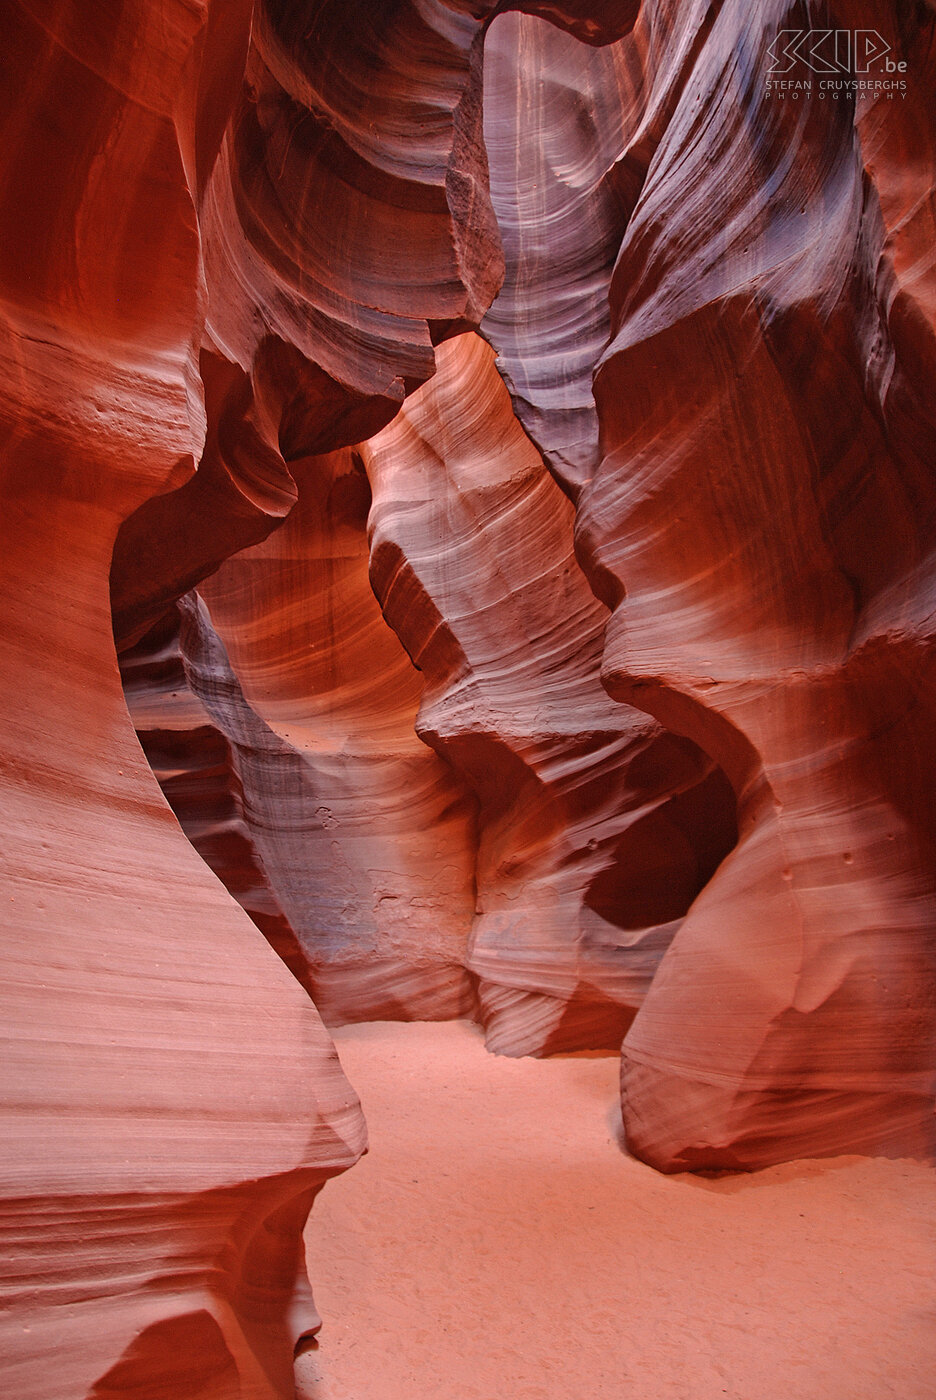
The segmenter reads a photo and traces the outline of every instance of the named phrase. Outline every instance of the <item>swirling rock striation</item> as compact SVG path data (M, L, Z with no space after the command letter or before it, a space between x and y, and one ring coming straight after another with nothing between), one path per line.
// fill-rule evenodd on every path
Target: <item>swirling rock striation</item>
M2 1186L6 1387L23 1400L62 1398L289 1395L291 1342L316 1323L300 1267L299 1232L315 1191L363 1150L363 1122L313 1006L180 832L135 741L118 681L110 603L151 755L192 837L335 1015L465 1009L476 975L492 1045L541 1051L619 1034L639 1005L624 1047L624 1115L632 1148L660 1168L757 1166L799 1153L927 1150L932 1142L934 1008L933 629L934 147L932 6L863 3L541 2L154 0L118 6L19 0L5 14L0 217L0 482L8 537L0 560L4 909ZM789 25L877 31L906 68L906 100L845 87L824 102L767 95L766 49ZM576 551L611 620L585 588L571 555L572 509L512 415L486 350L472 338L503 277L481 122L490 141L508 271L504 295L486 321L523 423L576 508ZM424 690L368 593L368 569L388 619L426 678ZM369 562L357 444L374 486ZM510 143L531 153L512 177Z
M608 294L611 272L626 224L626 212L612 182L612 171L624 144L630 46L625 41L606 48L589 48L545 21L513 13L496 19L487 33L485 49L485 139L489 155L492 198L504 246L506 272L504 285L483 323L483 331L498 351L498 367L510 391L516 414L561 483L572 491L593 473L598 461L598 423L592 390L593 369L607 342L610 329Z
M392 419L406 392L434 373L433 341L459 327L477 325L502 280L503 260L487 187L487 162L481 132L482 24L469 7L432 0L381 7L366 0L305 0L301 4L260 1L240 7L250 26L250 43L234 29L214 35L225 61L202 77L204 144L191 153L190 181L196 201L202 324L200 351L209 429L198 475L145 506L121 529L111 574L118 644L132 646L176 598L214 571L228 556L267 537L289 512L298 494L288 464L355 443ZM227 117L220 121L219 86L227 73Z
M427 679L416 729L477 791L481 804L481 834L476 873L478 905L468 965L477 976L489 1048L508 1054L538 1053L619 1042L683 913L733 840L733 801L725 778L699 750L606 696L597 681L605 611L589 591L572 555L572 510L515 420L488 347L469 334L439 346L436 378L409 398L395 421L361 448L373 488L371 578L385 614Z
M0 1141L4 1389L24 1400L189 1393L266 1398L290 1394L292 1344L317 1325L301 1253L301 1225L323 1180L354 1162L365 1144L360 1110L312 1004L182 836L140 751L121 694L111 629L107 576L118 525L148 498L180 484L202 452L206 420L198 367L203 288L194 167L210 158L239 86L250 7L167 3L79 12L78 6L23 1L5 13L0 327L3 512L0 759L2 844L8 875L3 898L2 1079Z
M843 90L837 100L785 101L767 93L762 63L767 46L789 17L787 5L723 5L664 133L619 254L611 288L613 339L599 365L595 386L605 456L580 505L578 539L596 585L612 606L603 671L609 690L701 744L729 774L739 798L741 839L682 924L623 1048L625 1120L634 1149L662 1168L759 1165L788 1156L847 1150L925 1151L932 1144L934 993L932 814L924 792L932 780L931 682L933 487L926 461L932 446L933 128L918 95L933 83L933 16L855 5L837 7L841 24L877 27L908 68L908 99L897 102Z
M468 1014L474 1007L473 983L464 965L474 906L475 806L473 794L413 732L422 681L382 616L368 581L368 547L364 526L370 498L367 479L352 454L348 450L296 464L300 501L284 526L264 544L236 555L202 587L203 604L188 603L181 647L188 682L231 745L245 800L245 815L274 891L302 950L309 985L325 1018L336 1022L393 1017L436 1019Z
M515 412L560 484L574 500L600 463L599 426L592 385L595 368L612 331L608 291L620 244L657 147L712 23L713 8L703 0L686 4L646 4L606 47L588 48L574 29L537 19L535 9L498 16L488 29L485 46L485 139L489 155L491 195L504 248L505 281L481 328L498 353L498 368L510 390Z
M219 725L190 682L190 652L196 648L214 655L219 691L226 685L231 697L222 714L234 707L250 728L251 748L278 747L275 736L250 714L197 594L185 595L139 642L120 656L121 679L128 708L143 751L165 797L192 845L246 912L309 995L314 996L308 963L293 929L277 898L262 855L262 842L253 822L240 770L239 749ZM184 636L195 640L185 647Z
M328 427L350 444L393 416L407 388L433 373L432 335L453 322L477 323L496 291L503 270L480 136L481 28L477 20L440 0L380 7L363 0L322 0L298 5L271 0L257 7L243 98L223 144L206 196L205 229L210 338L226 357L248 369L280 413L280 436L287 459L343 445L325 438Z

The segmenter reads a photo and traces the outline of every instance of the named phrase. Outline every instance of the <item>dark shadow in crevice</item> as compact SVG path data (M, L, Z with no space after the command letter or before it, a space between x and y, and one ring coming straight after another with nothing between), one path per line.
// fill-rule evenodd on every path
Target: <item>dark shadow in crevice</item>
M584 904L608 923L621 929L641 929L666 924L684 917L688 909L738 840L737 811L734 792L723 770L714 766L697 785L675 794L628 828L615 846L611 862L593 878L585 894Z

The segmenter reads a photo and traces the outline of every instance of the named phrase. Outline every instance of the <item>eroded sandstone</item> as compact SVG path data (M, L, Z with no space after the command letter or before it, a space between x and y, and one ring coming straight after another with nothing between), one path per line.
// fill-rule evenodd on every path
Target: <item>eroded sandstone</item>
M491 1047L516 1054L624 1039L624 1114L630 1148L661 1169L758 1167L798 1154L931 1151L934 1023L933 624L934 39L932 7L841 3L834 24L879 33L906 69L907 99L773 100L764 87L764 52L782 26L827 24L827 10L810 4L537 3L154 0L115 8L21 0L7 14L2 157L3 634L4 1066L2 1165L8 1388L24 1400L64 1397L288 1396L294 1338L316 1326L297 1243L312 1197L363 1150L363 1120L306 990L331 1017L464 1014L478 996ZM120 689L112 622L134 718L152 764L140 752Z
M393 423L361 448L373 487L371 577L385 615L427 679L416 731L460 773L480 797L480 840L475 874L478 904L468 965L477 976L489 1047L513 1055L619 1043L681 918L734 839L734 804L727 782L707 757L634 710L611 702L598 681L606 611L589 590L572 553L573 510L513 416L489 347L467 334L438 347L436 377L410 397Z
M920 720L929 707L931 613L910 600L929 596L934 498L921 464L932 443L932 394L922 384L932 365L932 256L912 254L932 211L932 131L920 105L849 98L786 107L767 96L757 59L786 13L783 5L723 7L667 127L622 244L611 289L613 338L599 365L595 387L605 456L583 495L578 537L597 584L613 607L602 669L608 689L700 743L728 772L739 798L741 840L689 913L624 1045L624 1113L634 1149L663 1167L756 1166L785 1156L845 1150L925 1151L931 1149L934 982L930 805L923 795L934 756ZM932 16L890 23L856 4L848 21L880 24L921 90L932 84Z

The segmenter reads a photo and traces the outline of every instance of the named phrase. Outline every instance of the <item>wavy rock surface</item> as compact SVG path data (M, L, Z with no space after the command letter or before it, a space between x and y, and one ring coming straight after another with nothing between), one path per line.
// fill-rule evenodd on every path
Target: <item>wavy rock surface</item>
M202 599L193 592L120 661L125 693L142 746L166 797L192 843L308 991L328 1024L368 1019L446 1019L472 1013L476 997L465 964L474 900L474 798L413 734L419 680L383 620L366 582L366 543L360 530L347 532L352 551L324 557L314 551L323 542L318 499L312 509L298 511L276 552L234 560L212 585L218 612L255 700L252 706Z
M933 442L933 130L921 93L933 85L933 17L922 12L898 25L877 7L841 6L840 23L878 27L909 70L907 100L782 101L765 95L763 57L788 8L723 5L659 145L616 264L611 299L614 335L595 380L605 457L584 495L577 530L594 582L613 608L603 671L609 690L702 745L729 774L739 796L741 839L682 924L629 1034L624 1051L625 1121L634 1150L662 1168L765 1164L783 1157L846 1150L924 1151L932 1141L934 995L931 682L933 491L926 460Z
M415 734L422 680L383 618L368 581L368 545L364 526L370 497L366 475L350 450L305 460L293 468L300 485L299 503L283 527L263 544L232 557L201 589L209 615L190 618L181 639L189 683L234 747L249 822L279 902L300 942L317 1005L329 1021L395 1017L437 1019L467 1014L475 1003L465 961L474 903L475 803L471 792Z
M421 709L422 681L382 617L370 587L364 524L371 494L357 455L346 450L294 464L300 502L276 535L231 559L181 606L181 638L169 623L171 659L159 631L122 659L128 698L143 745L186 832L230 890L249 909L331 1022L392 1017L441 1018L472 1010L477 975L490 1048L516 1054L619 1043L681 916L733 839L732 799L726 781L696 749L607 698L597 680L605 611L589 592L572 556L572 511L519 428L483 342L463 336L438 348L439 372L387 430L360 448L378 487L372 518L374 546L371 574L388 617L431 685ZM396 550L424 593L415 599L384 577ZM426 633L439 629L464 656L457 675L435 635L426 661ZM482 840L477 853L473 792L482 802Z
M262 835L255 827L241 776L240 749L216 722L210 709L202 703L190 681L190 652L209 653L215 660L216 691L226 690L230 697L221 714L235 710L248 732L243 736L250 752L278 746L276 737L252 715L230 670L224 652L196 595L186 595L142 640L119 657L124 694L141 746L165 797L194 848L248 914L302 986L314 997L307 960L271 883L262 852Z
M484 78L485 136L490 165L491 194L503 242L506 266L505 283L483 324L484 332L498 351L498 367L510 391L516 414L560 481L572 489L593 473L598 461L598 423L592 390L593 369L607 343L610 327L608 296L612 268L624 232L626 212L609 175L624 145L631 45L624 43L591 49L544 21L511 13L495 19L486 37Z
M711 24L711 7L700 0L678 6L644 5L623 39L594 49L529 12L496 17L486 36L484 77L485 139L489 155L491 195L504 247L506 273L503 287L483 323L484 333L498 351L498 368L508 385L517 415L564 489L574 498L600 461L599 426L592 386L595 367L608 342L611 326L609 295L612 273L623 236L655 150Z
M217 52L200 80L195 149L183 151L198 213L203 330L200 353L209 428L198 475L146 504L120 531L112 572L116 632L121 647L135 643L177 597L214 571L228 556L267 537L289 512L298 494L288 464L352 444L390 421L407 391L434 373L433 340L460 325L477 325L503 278L500 242L488 194L487 163L481 132L482 25L469 6L430 0L381 8L366 0L242 3L235 7L251 35L219 20L212 35Z
M138 749L118 685L108 588L148 749L190 835L334 1016L464 1010L477 974L492 1046L543 1051L618 1035L639 1005L624 1051L625 1116L632 1148L660 1168L756 1166L801 1153L926 1150L932 1143L934 1009L933 610L934 159L932 6L803 3L541 2L155 0L117 6L18 0L5 13L0 164L0 483L7 536L0 564L0 773L5 861L1 1163L5 1382L16 1400L288 1396L292 1342L316 1323L300 1268L299 1232L315 1191L363 1149L361 1114L310 1001L182 835ZM907 100L781 101L764 94L765 49L780 27L834 24L880 31L907 69ZM486 322L525 425L578 510L577 550L611 623L574 570L571 508L514 420L487 351L471 338L501 281L500 246L488 198L483 115L509 267L504 296ZM368 493L350 446L362 440L374 494L371 563L363 536ZM368 569L387 616L427 679L425 694L368 592ZM469 949L476 833L469 787L480 799L479 898ZM179 642L159 619L198 583L206 601L182 605ZM510 174L513 143L531 155Z
M253 371L255 386L279 418L280 441L287 459L354 442L394 415L407 387L426 379L433 371L432 333L454 322L477 323L496 291L502 272L496 226L487 193L487 174L480 126L481 26L469 13L435 0L381 7L364 0L325 0L293 6L271 1L257 7L243 97L211 178L205 209L210 338L227 358Z
M213 118L227 115L229 49L246 44L249 7L168 3L102 10L100 27L71 5L16 4L5 15L0 329L3 511L0 751L4 863L0 1161L4 1390L25 1400L194 1394L267 1400L291 1393L292 1342L315 1324L299 1236L313 1195L327 1176L351 1164L364 1146L361 1113L311 1003L181 835L136 742L120 689L111 629L107 574L118 525L148 497L178 483L201 453L205 428L197 359L200 324L199 240L188 159L195 146L207 158Z
M572 555L572 510L515 420L488 347L475 336L462 336L439 347L437 377L409 398L394 423L361 448L373 488L371 578L381 606L428 682L415 728L477 791L481 804L481 835L476 874L478 905L469 965L478 977L489 1048L514 1055L618 1043L679 920L733 840L733 804L726 781L705 756L636 712L611 702L597 683L605 610L590 593Z

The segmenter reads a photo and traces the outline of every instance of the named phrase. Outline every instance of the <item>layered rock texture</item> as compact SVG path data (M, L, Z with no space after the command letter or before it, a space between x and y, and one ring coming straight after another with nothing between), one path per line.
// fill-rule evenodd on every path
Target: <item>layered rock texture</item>
M439 347L435 379L409 399L393 423L361 448L372 484L371 577L386 617L427 679L416 731L461 774L480 799L476 868L477 906L468 964L479 980L480 1006L490 1048L515 1054L618 1044L682 916L734 840L734 802L727 780L706 755L634 710L611 702L598 681L606 611L587 587L572 550L573 510L514 418L490 350L477 336L462 336Z
M2 729L4 896L2 1213L8 1390L23 1400L289 1396L292 1343L316 1321L299 1264L301 1226L316 1190L364 1148L361 1114L308 994L329 1018L479 1016L492 1049L518 1055L623 1042L623 1110L630 1148L661 1169L753 1167L802 1153L931 1150L936 1006L933 781L934 213L936 18L925 4L420 0L138 0L123 6L16 0L6 18L2 123ZM767 85L770 45L792 30L849 34L851 72L808 97ZM898 71L902 90L857 84Z
M15 5L6 15L3 158L3 417L2 841L5 867L3 1004L2 1251L4 1391L23 1397L288 1395L293 1342L317 1325L300 1246L301 1225L323 1180L352 1163L365 1145L360 1110L312 1004L185 840L139 750L122 696L112 637L107 575L118 527L144 500L190 474L202 451L206 423L197 360L204 295L193 161L208 158L239 85L250 9L229 6L222 27L205 6L171 5L101 13L93 25L72 6Z
M591 593L573 555L573 510L514 418L490 348L476 335L462 335L439 346L434 379L410 396L394 423L358 448L292 463L300 499L287 521L267 542L237 554L121 658L127 699L144 748L182 827L333 1022L391 1017L440 1019L480 1011L491 1049L516 1054L619 1044L683 915L735 840L734 797L725 776L699 748L607 696L598 680L606 610Z
M475 805L473 793L415 736L421 680L381 613L368 582L368 553L364 525L369 491L360 461L344 450L294 466L301 497L287 524L266 543L235 557L121 659L128 699L143 746L184 829L211 865L278 949L291 947L287 960L328 1021L403 1018L443 1019L471 1013L476 1000L464 961L474 907Z
M727 4L721 9L657 147L618 255L611 284L612 337L595 375L604 457L582 495L578 523L581 548L614 611L606 636L603 675L610 694L638 704L705 747L729 775L738 794L741 840L689 914L624 1046L624 1085L630 1138L636 1149L663 1166L755 1165L780 1149L810 1156L837 1142L860 1148L931 1143L934 985L930 706L933 400L933 107L921 99L933 82L933 16L886 21L875 7L849 6L848 23L877 27L908 70L907 99L848 94L787 107L765 89L759 61L787 10ZM718 121L727 107L745 120Z
M624 1043L624 1112L630 1146L660 1167L753 1166L790 1151L932 1150L934 971L932 848L931 662L933 263L933 17L924 10L770 5L680 6L646 3L627 38L580 61L581 83L570 82L569 40L522 16L497 21L490 33L486 116L493 194L507 254L506 288L487 319L519 416L577 506L577 551L594 589L611 609L601 676L609 693L696 742L728 774L738 798L741 840L689 912ZM768 50L784 28L789 38L836 23L856 46L870 36L900 74L905 95L848 78L805 96L767 86ZM602 344L593 376L583 346ZM504 120L497 96L520 93ZM600 130L577 147L571 133Z

